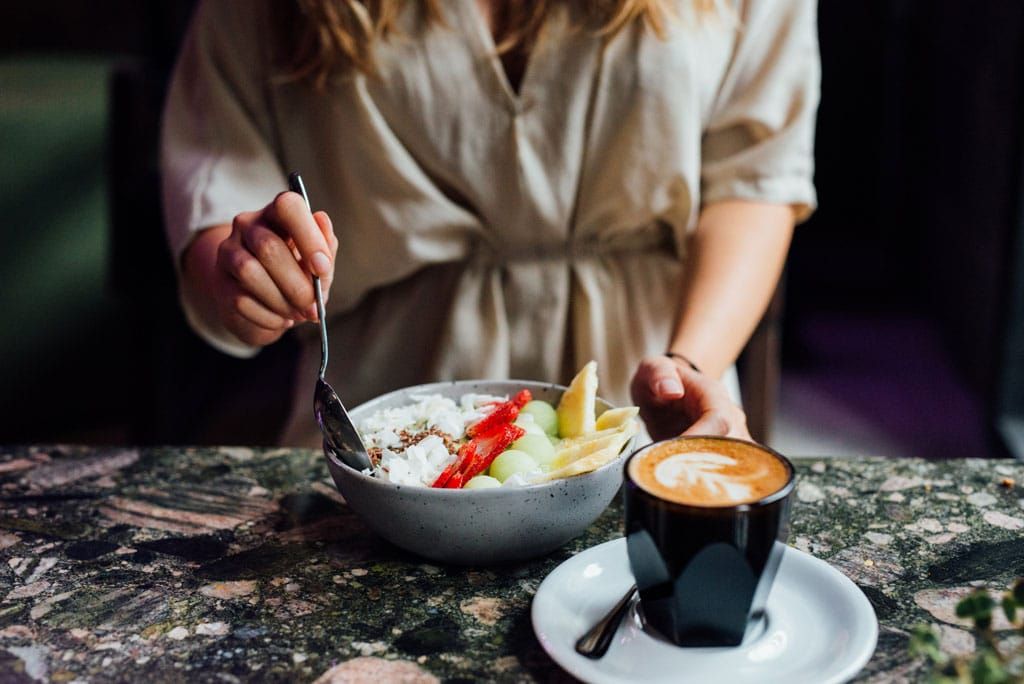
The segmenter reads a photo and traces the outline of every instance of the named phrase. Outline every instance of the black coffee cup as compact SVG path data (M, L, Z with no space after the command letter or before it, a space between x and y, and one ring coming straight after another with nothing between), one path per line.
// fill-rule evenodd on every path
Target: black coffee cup
M788 532L790 501L795 484L792 463L769 448L747 443L782 461L789 475L783 487L755 502L731 505L695 505L679 503L655 496L636 483L630 473L630 462L662 443L654 443L635 452L626 463L624 488L625 528L630 566L640 592L642 613L646 623L671 642L681 646L739 646L752 620L761 616L782 557ZM741 440L701 437L711 444Z

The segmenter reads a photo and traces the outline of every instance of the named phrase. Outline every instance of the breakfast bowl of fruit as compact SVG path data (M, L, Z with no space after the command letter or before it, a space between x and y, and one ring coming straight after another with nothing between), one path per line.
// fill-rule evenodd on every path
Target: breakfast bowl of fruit
M550 552L580 534L606 509L621 485L623 463L633 447L639 428L636 407L615 408L598 397L596 367L592 361L577 374L568 387L531 381L466 380L419 385L391 392L352 409L349 413L369 452L372 468L356 471L326 446L325 450L332 479L352 510L376 533L401 548L430 559L451 564L480 565L521 560Z

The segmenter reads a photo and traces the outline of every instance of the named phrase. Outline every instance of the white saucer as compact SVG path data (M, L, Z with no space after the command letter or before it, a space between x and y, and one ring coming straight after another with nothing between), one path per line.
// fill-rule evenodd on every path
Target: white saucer
M643 630L634 613L625 617L605 657L593 661L574 652L575 641L613 606L634 581L628 565L625 539L618 539L591 548L565 561L547 576L538 589L532 605L532 626L543 648L563 668L581 680L594 683L659 682L766 683L773 682L822 684L845 681L856 675L873 654L879 630L872 605L851 580L825 562L787 546L766 607L767 627L738 647L706 648L679 648Z

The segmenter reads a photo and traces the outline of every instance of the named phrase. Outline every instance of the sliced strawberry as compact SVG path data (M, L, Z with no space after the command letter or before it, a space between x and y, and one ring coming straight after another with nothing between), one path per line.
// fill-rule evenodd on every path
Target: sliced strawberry
M485 435L491 433L500 425L511 423L516 419L521 408L533 398L529 390L524 389L508 402L496 402L493 410L481 419L467 428L467 433L471 438L480 435Z
M458 473L465 475L475 469L474 463L482 458L483 454L487 447L487 443L491 440L493 436L503 431L505 426L500 424L492 432L492 434L484 435L479 435L473 438L470 443L473 447L472 456L462 463Z
M456 459L439 476L430 487L436 488L460 488L473 477L486 470L494 459L513 442L525 434L525 430L513 424L521 408L533 398L529 390L523 389L510 400L503 402L492 402L494 409L481 419L467 428L467 435L472 438L460 448Z
M521 409L527 403L532 400L532 393L527 389L523 389L512 399L512 403L514 403L517 407Z
M452 463L448 465L431 486L433 488L444 488L453 475L454 475L465 466L466 462L472 458L475 452L475 445L471 442L461 445L456 458Z
M511 444L525 434L525 429L512 424L507 424L500 427L492 433L474 439L473 442L478 442L474 457L464 467L461 472L465 483L488 468L495 458Z
M509 401L497 405L495 409L478 421L467 428L467 434L472 438L492 432L501 425L512 423L516 418L519 412L519 408L513 402Z
M431 485L432 488L443 488L455 472L456 461L448 465L445 469Z

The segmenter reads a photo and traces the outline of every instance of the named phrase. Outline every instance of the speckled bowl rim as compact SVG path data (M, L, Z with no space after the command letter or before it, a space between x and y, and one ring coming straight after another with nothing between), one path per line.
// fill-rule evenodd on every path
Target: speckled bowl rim
M354 478L369 486L396 493L404 490L427 496L442 497L493 497L498 499L505 497L520 499L523 492L535 492L550 488L556 488L570 481L583 481L598 477L610 469L621 466L636 451L634 435L614 460L588 473L541 483L516 486L466 490L411 486L382 481L372 476L366 475L341 461L324 445L323 450L326 457L336 466ZM397 389L362 403L349 411L350 415L396 395L417 392L425 393L435 388L487 384L504 384L521 389L542 388L564 392L568 387L556 383L522 380L502 380L473 379L428 383ZM598 405L604 405L606 411L616 406L598 397Z

